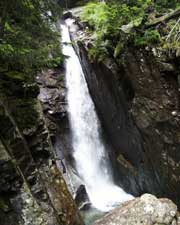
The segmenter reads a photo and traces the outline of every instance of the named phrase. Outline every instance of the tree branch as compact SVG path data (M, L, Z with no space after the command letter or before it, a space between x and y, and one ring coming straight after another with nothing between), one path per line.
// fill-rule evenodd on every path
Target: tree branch
M160 23L169 21L171 19L178 18L180 15L180 9L178 9L174 10L174 11L164 15L165 16L162 16L153 20L152 22L148 23L145 24L145 28L149 28L157 25Z

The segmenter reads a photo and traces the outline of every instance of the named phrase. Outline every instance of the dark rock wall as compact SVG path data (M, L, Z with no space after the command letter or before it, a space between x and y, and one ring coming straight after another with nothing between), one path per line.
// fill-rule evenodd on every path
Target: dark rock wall
M180 148L179 141L180 119L179 106L180 96L177 78L180 64L173 65L174 63L180 60L176 57L172 58L160 56L155 58L150 51L138 51L131 49L125 55L126 62L125 69L125 75L131 80L135 95L132 101L130 112L141 134L144 141L143 145L145 150L146 157L148 157L156 174L156 178L161 186L161 195L165 195L171 198L179 204L180 204L180 181L179 172L180 166L179 161L180 159L179 154ZM169 70L167 65L174 66L174 70ZM162 65L166 65L163 70Z
M179 168L179 153L180 149L179 140L180 119L178 110L179 100L179 96L177 78L172 74L167 75L161 72L159 63L153 55L151 51L144 51L127 49L123 56L125 64L119 68L109 61L102 63L90 63L86 49L79 42L79 55L88 85L108 141L111 145L113 150L110 151L110 156L113 162L116 180L128 191L136 195L146 192L150 192L159 196L165 196L169 197L179 204L180 194L180 178L178 174Z
M1 79L0 105L0 173L1 177L0 182L2 185L0 189L0 224L5 225L27 224L36 225L44 224L53 225L79 225L83 224L79 215L75 204L69 192L65 183L61 172L57 169L55 151L52 145L52 141L55 134L53 129L47 129L47 124L43 114L41 106L37 100L38 91L35 95L33 90L29 90L28 97L23 90L23 84L16 80L15 83L20 89L22 93L15 93L13 88L11 91L11 95L3 91L4 85ZM48 86L53 87L53 81ZM13 80L7 81L13 83ZM34 89L33 85L30 86Z
M40 88L40 93L38 97L42 106L43 113L45 117L47 127L50 133L50 137L53 145L56 151L57 160L61 161L65 159L67 160L71 157L72 153L71 139L71 135L69 122L67 110L67 106L66 91L64 75L65 71L61 68L62 69L42 71L44 73L39 74L37 81Z

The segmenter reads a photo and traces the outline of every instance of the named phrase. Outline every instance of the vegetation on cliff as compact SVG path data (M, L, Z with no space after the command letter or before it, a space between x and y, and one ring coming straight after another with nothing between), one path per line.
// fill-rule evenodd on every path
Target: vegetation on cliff
M60 48L59 40L60 36L56 26L56 22L60 15L61 9L56 0L2 0L0 3L1 16L0 14L0 97L1 102L3 98L5 98L4 102L9 103L13 115L20 128L30 127L36 123L37 115L35 101L34 101L39 91L35 81L35 75L43 68L59 66L63 61L63 57ZM11 97L11 101L7 99Z
M27 89L28 83L33 83L34 75L44 67L50 67L59 65L63 59L59 46L59 35L56 31L55 26L55 22L59 15L61 10L56 1L54 0L11 0L2 0L0 3L1 16L0 14L0 76L1 80L0 84L2 89L8 94L13 93L13 88L20 91L20 87L16 88L18 83L24 84ZM11 89L5 87L10 85Z
M136 47L141 47L149 45L151 46L158 45L164 46L163 45L167 44L166 39L171 30L176 23L176 20L180 14L179 9L179 4L177 0L170 1L164 0L152 1L154 0L133 0L129 1L123 0L119 1L116 0L112 1L103 2L95 1L87 4L81 16L81 19L89 24L89 30L93 35L93 39L94 41L93 46L90 50L90 57L96 59L100 61L104 59L107 54L108 54L116 58L120 55L123 48L127 45L132 45ZM165 24L165 21L175 17L175 20L170 24Z
M51 139L41 107L37 99L39 93L39 89L35 79L38 72L45 68L57 67L63 63L63 56L61 52L59 39L60 37L56 23L61 13L61 9L58 5L56 0L2 0L0 3L1 16L0 14L0 177L0 225L4 225L15 224L13 225L31 224L38 225L43 224L66 225L70 224L77 225L83 224L80 218L73 200L68 190L61 173L57 168L55 162Z

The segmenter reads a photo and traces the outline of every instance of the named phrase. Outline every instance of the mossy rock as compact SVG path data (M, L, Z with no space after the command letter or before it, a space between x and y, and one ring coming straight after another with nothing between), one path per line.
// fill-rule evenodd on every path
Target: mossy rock
M37 102L36 103L36 99L16 99L14 103L14 106L10 106L12 107L12 115L17 124L20 129L21 130L28 129L33 127L36 126L39 116L36 106Z
M10 210L8 204L4 201L5 200L0 197L0 210L5 211L3 212L8 212Z
M7 71L9 72L1 73L0 74L0 89L2 93L8 96L27 97L32 97L36 98L39 93L39 88L35 82L34 83L34 78L30 76L28 76L20 72L14 71Z

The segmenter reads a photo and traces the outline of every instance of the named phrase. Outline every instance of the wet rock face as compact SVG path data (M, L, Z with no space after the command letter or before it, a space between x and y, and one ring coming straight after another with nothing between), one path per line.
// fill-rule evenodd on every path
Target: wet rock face
M75 201L80 211L81 210L86 210L90 208L91 206L91 205L88 195L86 191L86 189L84 185L80 185L76 192Z
M42 104L44 114L48 116L53 122L53 118L60 121L60 120L65 119L66 115L66 90L64 82L64 72L61 68L61 70L50 70L50 69L44 71L36 77L36 79L40 88L40 93L38 97L38 98Z
M58 160L63 173L66 173L66 168L62 168L62 164L65 164L61 161L66 159L69 164L73 164L72 154L71 135L69 122L67 110L67 103L66 94L67 90L65 86L65 72L63 68L53 70L46 70L37 76L37 81L40 89L40 93L38 97L40 101L43 111L44 117L45 115L46 124L50 133L50 137L53 145L56 152L57 158L57 162Z
M108 149L114 169L116 181L127 191L137 195L148 192L161 196L166 196L170 198L180 206L180 179L179 175L180 145L179 133L180 127L180 115L179 111L180 101L180 97L178 81L178 69L180 65L178 58L169 59L168 57L160 56L156 54L154 49L142 50L129 47L125 51L123 57L124 63L121 67L116 65L112 59L107 59L104 63L91 62L88 57L88 43L90 39L85 37L81 38L83 32L79 30L76 34L72 33L72 38L82 42L77 42L76 48L83 68L90 92L94 102L103 127L107 142L112 147Z
M109 152L110 156L115 167L114 171L116 171L115 175L121 182L126 189L134 194L138 194L146 188L151 191L158 187L153 187L150 180L155 178L155 176L153 171L150 164L147 160L143 150L141 135L130 116L128 113L128 105L126 100L126 96L123 87L119 82L118 74L114 73L108 68L103 64L99 64L95 62L90 64L88 60L87 53L83 46L80 45L80 54L81 60L85 73L86 78L89 88L91 94L96 106L96 108L103 126L105 135L107 138L107 140L112 148ZM145 168L149 166L151 168L148 172ZM141 186L140 182L143 183Z
M161 196L167 196L174 200L177 204L180 204L180 178L178 174L179 168L179 132L180 126L178 85L175 77L162 74L159 69L159 65L151 53L130 51L125 56L125 65L114 73L103 64L91 63L88 62L87 53L83 46L80 46L80 56L90 91L94 101L108 140L113 148L110 152L110 156L114 162L117 181L128 191L131 191L134 195L149 192Z
M180 202L179 200L180 194L180 178L178 174L180 166L179 162L180 158L179 152L180 148L179 130L180 128L180 111L179 113L180 94L178 90L177 73L178 71L177 64L173 71L172 69L174 66L173 59L169 60L168 58L164 59L161 56L157 58L152 56L151 52L142 51L136 52L134 50L130 50L126 55L125 76L130 79L135 93L135 95L131 103L130 109L129 111L134 120L137 127L141 134L143 141L143 147L145 151L145 155L149 160L155 173L157 182L159 182L160 191L160 195L164 195L164 194L175 201L179 206ZM166 66L171 60L171 68ZM163 61L163 65L166 64L163 70L161 60ZM174 58L174 62L176 62L177 58Z
M179 220L178 216L177 207L171 200L167 199L158 199L154 196L149 194L145 194L140 197L133 200L125 203L120 206L106 215L101 219L92 224L95 225L111 225L109 224L118 225L151 225L155 225L153 224L160 225L178 225Z

